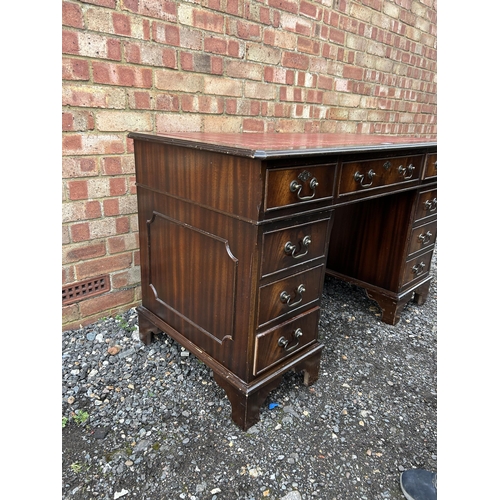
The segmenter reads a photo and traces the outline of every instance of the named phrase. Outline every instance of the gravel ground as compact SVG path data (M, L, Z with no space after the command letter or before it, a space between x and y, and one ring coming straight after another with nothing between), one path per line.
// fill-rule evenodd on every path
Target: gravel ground
M108 318L81 329L62 332L62 499L66 499L217 500L307 500L350 500L405 499L399 488L399 474L407 468L437 469L437 257L435 252L430 294L423 307L409 302L395 327L380 322L378 308L361 289L329 277L325 281L319 330L324 347L319 379L312 387L304 387L301 375L290 372L261 408L260 422L245 433L232 423L230 404L223 390L214 383L210 370L167 336L161 333L148 348L139 341L135 309L115 318Z

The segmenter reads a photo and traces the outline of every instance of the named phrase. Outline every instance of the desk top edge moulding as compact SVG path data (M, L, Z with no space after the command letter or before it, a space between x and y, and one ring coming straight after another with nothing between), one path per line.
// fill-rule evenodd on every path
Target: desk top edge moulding
M383 135L362 134L308 133L221 133L199 132L182 132L161 134L150 133L130 132L129 138L163 142L183 146L253 158L273 158L297 155L314 155L366 151L389 151L393 149L431 147L436 146L437 142L432 139Z
M185 132L162 134L129 132L134 144L138 213L142 304L137 308L141 341L149 345L155 333L164 332L213 370L214 379L230 400L232 421L244 431L259 421L261 405L289 370L303 373L305 386L318 380L322 348L318 331L325 274L359 286L380 308L379 320L395 325L405 305L411 300L421 304L426 300L431 278L429 271L437 234L437 142L433 139L376 135L313 133L215 133Z

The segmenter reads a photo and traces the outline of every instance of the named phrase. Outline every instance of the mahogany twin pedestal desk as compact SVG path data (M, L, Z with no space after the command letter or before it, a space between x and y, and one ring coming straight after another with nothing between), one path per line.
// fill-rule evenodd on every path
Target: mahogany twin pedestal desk
M260 408L269 393L278 386L285 371L303 371L306 386L317 380L323 345L318 340L320 301L325 273L364 287L368 296L379 304L384 322L395 325L405 304L412 299L421 305L427 297L430 281L429 268L436 238L437 220L437 143L416 139L384 136L324 134L247 134L179 133L164 135L130 133L134 146L137 186L141 267L142 303L138 310L141 341L150 344L153 333L165 332L212 369L215 382L225 390L232 407L232 419L245 431L259 420Z

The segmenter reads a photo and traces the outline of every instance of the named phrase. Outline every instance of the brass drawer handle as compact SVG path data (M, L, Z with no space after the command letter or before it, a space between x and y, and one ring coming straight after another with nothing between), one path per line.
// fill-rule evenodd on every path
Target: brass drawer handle
M360 183L360 186L364 188L369 187L373 184L373 179L376 174L375 173L372 168L370 169L367 174L368 180L369 178L370 183L363 184L364 176L364 174L361 174L358 170L354 175L354 179L355 181Z
M316 187L318 187L319 183L316 178L313 177L309 182L309 186L312 191L312 194L307 196L301 196L301 192L303 187L303 185L296 180L293 180L290 185L290 190L292 193L296 193L297 197L301 200L309 200L315 197L316 191ZM303 172L298 176L301 181L306 182L310 175L308 172Z
M431 239L432 235L433 234L429 231L428 230L425 234L421 234L418 236L418 240L420 241L422 245L425 245L429 243Z
M437 208L437 198L432 199L434 200L427 200L424 204L425 209L431 212L436 210Z
M308 248L312 241L311 237L310 236L306 236L302 239L301 246L302 247L306 249L303 253L297 254L297 245L293 245L290 241L285 244L284 250L287 255L291 255L294 258L299 258L305 256L308 252Z
M306 289L304 285L300 284L298 288L296 290L296 296L299 299L292 303L290 303L291 297L291 295L285 291L282 291L280 295L280 299L282 303L289 305L287 306L291 308L296 306L302 302L302 293L304 293Z
M420 262L418 265L414 265L412 268L412 273L416 275L416 276L421 275L425 267L425 263L424 262Z
M407 180L411 179L413 175L415 168L411 163L408 167L404 167L401 164L398 168L398 173L403 176L404 179ZM408 171L409 175L406 175Z
M285 339L284 335L278 340L278 344L279 346L284 348L285 351L289 351L295 348L299 345L300 341L300 337L304 334L300 328L297 328L293 334L293 337L298 340L297 341L295 345L289 346L288 345L290 341Z

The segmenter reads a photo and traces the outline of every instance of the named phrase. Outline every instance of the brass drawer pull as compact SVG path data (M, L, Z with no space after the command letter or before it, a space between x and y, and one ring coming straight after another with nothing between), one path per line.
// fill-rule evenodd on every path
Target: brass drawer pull
M432 235L433 234L429 231L428 230L425 234L421 234L418 236L418 240L420 241L422 245L425 245L429 243L431 239Z
M300 337L304 334L300 328L297 328L293 334L293 337L297 340L296 344L293 345L288 347L288 345L290 341L285 339L284 335L278 340L278 344L279 346L284 348L285 351L289 351L295 348L299 345L300 341Z
M291 297L291 295L285 291L282 291L280 295L280 299L283 303L288 305L289 308L294 307L301 303L302 301L302 293L306 292L305 291L305 288L303 284L300 284L298 288L296 290L296 296L299 299L292 303L290 303Z
M287 255L291 255L294 258L299 258L305 256L308 252L308 246L311 244L312 240L310 236L306 236L302 239L301 246L302 247L306 249L303 253L297 254L297 245L293 245L290 241L285 244L284 250Z
M425 263L424 262L420 262L418 265L414 265L412 268L412 271L416 276L421 275L425 267Z
M375 173L372 168L367 172L367 176L370 182L369 184L363 184L364 176L364 174L361 174L358 170L354 175L354 179L355 181L360 183L360 186L364 188L369 187L373 184L373 179L376 174Z
M411 163L408 167L404 167L401 164L398 168L398 173L403 176L404 179L407 180L411 179L413 175L415 168ZM408 171L409 175L406 175Z
M309 186L312 191L312 194L307 196L301 196L301 192L303 187L303 185L296 180L293 180L290 185L290 190L292 193L296 193L297 197L301 200L309 200L315 197L316 191L316 187L318 187L319 183L316 178L313 177L309 182ZM306 182L309 178L311 174L307 171L303 171L298 177L301 181Z
M434 200L427 200L424 204L425 209L431 212L436 210L437 208L437 198L432 199Z

